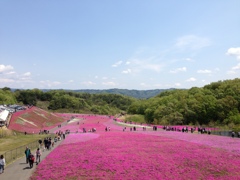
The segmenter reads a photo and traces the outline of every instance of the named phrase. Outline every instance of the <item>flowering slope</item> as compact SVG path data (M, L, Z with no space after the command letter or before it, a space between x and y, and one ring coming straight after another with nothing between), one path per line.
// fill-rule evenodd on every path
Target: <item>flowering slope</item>
M84 116L84 119L82 123L81 122L79 128L81 129L85 128L88 132L89 129L96 128L97 131L104 131L105 127L106 127L104 123L110 121L108 120L112 121L111 117L107 116L95 115L88 115Z
M218 149L212 147L161 136L148 135L134 132L126 132L113 131L109 132L100 132L99 138L92 133L88 133L84 136L81 134L70 135L63 143L51 152L49 156L39 164L36 171L31 178L33 180L48 179L52 180L56 179L60 180L71 179L137 179L141 180L158 179L240 179L240 155L235 153L231 153L222 149ZM88 134L93 137L87 137ZM72 139L79 139L79 141L75 140Z
M160 131L155 132L157 131L140 132L142 133L150 135L161 136L176 139L185 141L195 143L202 145L206 145L208 146L226 150L227 151L240 154L240 139L238 138L234 138L223 136L211 135L203 134L199 134L185 133L173 131L168 131L158 130Z
M61 127L62 128L58 128L55 132L60 131L70 130L70 132L83 132L83 128L85 128L86 131L92 130L92 128L94 128L98 131L104 131L106 126L105 125L104 123L108 121L111 121L112 123L112 117L100 115L95 115L77 114L58 114L66 120L70 120L66 125Z
M66 140L61 143L61 145L65 145L68 144L68 145L73 143L84 142L89 140L94 139L99 137L99 134L93 133L83 133L79 134L72 134L66 137Z
M17 112L12 115L9 126L8 128L14 130L21 132L36 133L37 133L41 130L45 129L48 130L59 124L61 124L64 120L63 118L52 113L50 113L41 109L36 107L32 107L32 108L22 111Z

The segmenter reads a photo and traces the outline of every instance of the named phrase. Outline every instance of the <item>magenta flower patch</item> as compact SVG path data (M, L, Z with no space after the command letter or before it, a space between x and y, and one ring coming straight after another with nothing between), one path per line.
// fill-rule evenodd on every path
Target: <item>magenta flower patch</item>
M127 132L113 131L111 132L100 132L98 138L92 133L87 133L83 136L70 134L66 141L59 146L38 166L36 171L31 178L32 180L37 179L61 179L59 180L68 179L138 179L142 180L157 179L240 179L240 154L236 153L232 153L220 148L216 148L209 146L161 136L156 136L132 132ZM79 141L71 141L76 138L83 139ZM88 141L85 141L88 135L90 136Z
M70 144L81 142L90 141L88 140L94 139L99 137L99 134L93 133L75 133L77 134L73 134L66 136L65 142L64 140L61 144L61 145Z
M61 180L104 179L128 180L177 179L205 179L209 180L216 179L225 180L227 179L236 180L240 179L240 139L213 135L185 133L173 131L165 131L161 129L154 131L150 128L145 131L138 125L136 131L130 131L130 127L123 131L124 126L118 126L112 117L96 115L68 114L55 114L69 123L59 128L55 131L61 131L70 130L70 134L66 136L66 139L43 160L38 166L31 178L33 180L40 180L44 179L53 180ZM37 127L28 122L24 125L17 123L10 124L13 129L17 129L28 132L38 132L40 127L45 127L43 122L41 125L37 119L31 120ZM20 115L25 120L30 120L27 115L19 114L14 114L13 120L17 120ZM36 112L36 117L40 113L47 117L47 113L41 112ZM94 132L90 132L93 128L97 129ZM82 133L84 128L87 133ZM108 131L104 131L107 126Z

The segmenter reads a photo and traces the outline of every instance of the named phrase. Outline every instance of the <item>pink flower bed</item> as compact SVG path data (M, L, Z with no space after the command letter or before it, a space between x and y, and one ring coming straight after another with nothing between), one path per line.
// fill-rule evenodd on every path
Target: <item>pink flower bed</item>
M122 131L125 126L127 128L126 131L130 131L130 128L133 128L135 126L137 131L142 131L143 128L138 126L138 124L129 124L127 123L121 124L121 126L117 123L122 121L115 121L112 119L111 119L105 122L104 123L105 126L109 127L113 130ZM144 126L143 124L142 126ZM132 126L129 126L130 125Z
M100 132L98 138L96 133L76 134L71 134L66 138L64 142L51 152L49 156L40 163L31 178L33 180L50 179L48 180L83 179L138 179L140 180L159 179L230 179L235 180L240 179L240 154L228 152L223 149L190 142L162 136L156 136L134 132L127 132L114 131L110 132ZM180 136L182 134L176 133ZM202 137L200 135L195 137Z
M81 131L84 127L87 131L93 128L96 128L97 131L104 131L105 127L104 123L112 119L107 116L93 115L87 115L83 118L85 119L80 123L79 127Z
M64 132L67 130L71 130L69 131L74 133L78 132L83 132L83 128L85 128L87 132L88 131L93 128L96 128L97 131L104 131L105 127L104 123L110 120L112 123L111 117L99 115L86 115L80 114L82 115L76 114L58 114L65 118L67 120L72 119L72 117L76 118L74 120L70 120L68 124L57 129L55 132L59 131L59 130Z
M61 144L62 145L75 143L88 141L89 140L94 139L99 137L99 134L93 133L77 133L79 134L75 134L67 135L66 138Z
M63 131L67 129L74 133L67 135L65 140L55 149L51 152L49 156L40 163L31 178L33 180L47 179L51 180L84 179L125 179L129 180L134 179L144 180L155 179L228 179L234 180L240 179L240 139L236 138L217 136L213 135L185 133L173 131L165 131L161 129L153 132L151 128L144 131L140 127L135 131L130 132L130 127L127 127L127 131L123 132L124 126L118 126L113 119L113 117L96 115L76 114L56 114L62 117L67 121L73 118L77 118L77 120L62 127L57 129ZM33 132L38 133L39 129L30 124L23 125L14 123L10 123L10 127L31 133ZM75 133L76 131L81 132L84 127L87 130L94 128L98 130L94 133ZM111 132L104 132L106 127L111 127ZM16 113L13 118L17 118L21 114Z
M55 117L58 115L53 114L36 107L32 107L32 108L14 113L13 114L10 121L8 128L14 130L21 132L34 133L39 133L40 130L49 130L60 124L64 120L59 116L60 117ZM19 118L20 122L19 124L18 120ZM58 121L59 118L62 121Z
M240 154L240 139L238 138L234 138L223 136L211 135L203 134L199 134L185 133L173 131L166 131L158 130L160 131L155 131L141 132L141 133L154 135L156 136L160 136L175 139L181 140L198 144L223 149L227 151Z
M59 128L53 132L55 133L60 131L65 132L66 130L70 130L71 133L79 131L79 125L76 124L78 123L70 123L72 124L68 124L60 128Z

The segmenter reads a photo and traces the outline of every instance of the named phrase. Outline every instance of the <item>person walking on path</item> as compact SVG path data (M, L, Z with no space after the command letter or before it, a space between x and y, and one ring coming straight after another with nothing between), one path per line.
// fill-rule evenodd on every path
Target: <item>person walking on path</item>
M28 158L30 167L31 169L33 166L33 165L35 158L33 154L31 152L28 157L30 158Z
M42 140L40 138L38 142L39 142L39 147L43 146L42 145Z
M39 161L40 163L41 152L39 148L38 148L36 152L36 165L38 165Z
M3 173L4 173L4 167L6 164L5 159L3 155L1 155L0 158L0 174Z
M26 158L26 163L30 162L29 161L29 156L31 153L30 149L27 147L26 148L25 152Z

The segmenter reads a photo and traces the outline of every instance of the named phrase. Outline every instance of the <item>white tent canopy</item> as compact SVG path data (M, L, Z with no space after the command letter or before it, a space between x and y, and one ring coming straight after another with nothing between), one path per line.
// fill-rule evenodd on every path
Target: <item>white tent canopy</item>
M0 113L0 122L4 122L4 124L7 120L9 113L9 111L5 110L1 112Z

